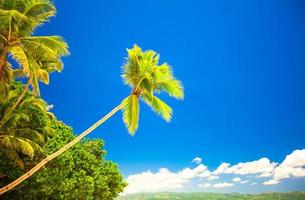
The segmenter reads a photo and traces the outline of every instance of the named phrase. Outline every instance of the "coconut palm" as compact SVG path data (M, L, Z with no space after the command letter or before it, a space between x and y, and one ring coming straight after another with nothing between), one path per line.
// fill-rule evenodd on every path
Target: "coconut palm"
M8 97L9 87L14 78L25 77L28 79L20 96L12 107L2 116L1 115L0 127L7 121L7 116L16 109L27 90L30 85L37 96L40 94L38 81L49 84L49 73L55 71L61 71L63 66L61 61L61 57L69 54L67 45L61 37L57 36L31 36L36 28L46 22L51 17L55 15L56 9L50 1L46 0L1 0L0 3L0 86L0 99L3 100ZM19 65L13 68L9 58L10 55Z
M127 49L128 56L124 65L123 66L123 70L122 77L125 83L131 87L131 94L109 113L86 130L70 142L54 153L48 156L26 173L5 187L0 190L0 194L2 194L16 186L29 177L50 161L60 155L78 142L83 138L108 119L118 111L122 109L123 116L123 120L130 134L133 136L138 127L139 119L139 100L143 100L154 111L167 121L170 121L172 114L172 109L164 102L154 95L164 91L171 96L179 99L183 99L184 95L182 84L173 76L173 72L170 66L166 63L159 65L159 55L150 50L144 52L136 45L131 49Z
M123 72L122 77L125 83L131 87L131 94L123 100L123 119L130 133L133 134L138 127L139 113L139 100L143 100L155 112L165 119L167 121L171 121L172 109L167 104L157 97L156 98L155 93L165 92L171 96L178 99L183 99L184 96L182 84L173 75L171 67L167 64L158 65L159 61L159 55L155 52L151 50L143 52L136 44L133 48L128 50L128 57L124 66L123 67Z
M1 149L8 160L10 160L12 164L17 166L22 169L24 168L24 164L21 157L27 157L32 158L41 150L41 146L45 141L47 137L54 131L50 126L53 116L50 112L47 111L47 104L40 98L35 96L30 93L27 93L16 110L8 116L8 120L0 129L0 145ZM0 109L0 114L4 114L3 113L12 106L20 94L22 89L22 85L16 83L10 91L9 97L7 101L1 104Z

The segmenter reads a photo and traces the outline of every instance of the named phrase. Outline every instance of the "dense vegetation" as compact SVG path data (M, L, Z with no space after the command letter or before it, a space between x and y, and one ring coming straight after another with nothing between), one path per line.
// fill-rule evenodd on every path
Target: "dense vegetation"
M238 194L234 193L230 194L206 193L201 193L197 192L199 193L162 193L144 194L140 194L124 196L120 197L119 200L163 200L167 199L176 200L280 200L278 199L285 200L304 200L305 198L305 192L300 192L278 193L265 193L253 195L247 194Z
M7 194L2 198L7 199L112 199L120 193L126 185L116 165L113 163L104 159L106 153L103 149L104 144L102 140L84 140L62 155L48 164L39 172ZM0 153L0 187L4 186L18 177L35 164L39 160L57 150L75 137L71 128L56 119L51 113L46 110L47 104L37 97L28 91L21 105L26 104L32 109L24 113L27 115L21 117L18 121L17 125L21 124L42 128L48 125L49 133L45 138L39 138L44 143L38 143L42 146L37 146L39 152L30 157L21 153L17 154L22 164L22 168L18 162L12 162L5 154L7 148L1 148ZM15 84L11 87L13 92L22 90L22 84ZM33 103L33 98L40 103L37 107ZM23 105L19 107L23 110Z

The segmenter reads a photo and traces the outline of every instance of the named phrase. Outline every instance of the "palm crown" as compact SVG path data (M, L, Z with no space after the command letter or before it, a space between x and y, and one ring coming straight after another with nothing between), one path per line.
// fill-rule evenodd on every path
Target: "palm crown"
M55 71L61 71L63 65L60 58L68 53L67 45L61 37L57 36L31 36L36 28L45 22L56 13L56 9L50 1L46 0L1 0L0 3L0 65L0 89L2 97L5 97L8 92L8 87L14 77L28 77L28 83L31 84L33 89L38 96L39 94L39 88L38 81L41 81L47 84L49 83L49 73ZM8 59L9 54L19 63L20 67L14 70Z
M152 110L158 114L168 122L171 120L172 112L172 108L159 98L154 95L157 93L164 92L168 94L168 95L177 99L183 99L184 95L182 83L173 76L173 72L170 66L166 63L159 65L159 55L155 52L151 50L143 51L136 45L131 49L127 49L128 56L124 65L123 66L123 72L122 77L125 83L131 87L131 94L123 100L122 104L123 120L130 134L134 134L138 127L139 115L139 99L143 100L146 104L152 108Z

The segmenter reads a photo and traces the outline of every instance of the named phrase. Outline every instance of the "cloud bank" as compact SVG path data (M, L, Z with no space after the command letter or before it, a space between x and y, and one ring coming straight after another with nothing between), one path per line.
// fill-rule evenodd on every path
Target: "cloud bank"
M123 193L126 194L143 193L169 191L175 191L190 186L205 189L210 188L218 189L237 186L237 185L246 184L250 187L259 184L266 187L273 185L280 184L282 180L295 177L296 178L305 177L305 149L293 151L291 154L287 155L281 163L272 162L267 158L261 158L257 160L245 162L241 162L234 165L225 162L220 164L215 170L210 171L207 166L203 164L201 157L196 157L191 162L198 165L192 168L188 167L176 172L171 171L166 168L161 168L155 172L150 171L150 170L136 174L131 175L126 178L128 185ZM233 178L227 180L223 180L229 175L233 176ZM193 186L195 183L198 185Z

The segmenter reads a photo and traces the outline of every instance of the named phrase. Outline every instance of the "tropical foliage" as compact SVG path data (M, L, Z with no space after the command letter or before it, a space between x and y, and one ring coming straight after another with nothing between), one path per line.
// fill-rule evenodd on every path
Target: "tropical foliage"
M51 121L54 117L47 109L47 105L42 99L37 97L29 92L27 93L20 103L16 110L7 117L7 122L0 127L0 146L3 152L6 157L12 164L24 169L24 163L21 157L27 156L32 159L36 154L36 153L41 151L41 147L46 140L54 131L50 126ZM0 106L0 113L1 117L14 103L19 96L23 88L21 83L16 83L11 86L11 90L9 92L9 98L4 102Z
M167 121L171 121L172 112L172 108L154 94L164 92L177 99L183 99L184 95L182 83L173 76L172 68L166 63L159 65L159 56L156 52L149 50L143 52L139 46L135 45L132 49L127 49L128 56L124 65L123 66L123 72L122 77L125 83L130 86L132 90L130 96L129 96L123 100L123 119L130 133L134 134L138 127L139 115L139 100L141 99L157 113Z
M49 73L55 71L61 71L63 66L61 59L61 56L67 55L68 53L67 45L61 37L57 36L32 36L35 29L47 21L56 14L56 9L50 1L46 0L1 0L0 3L0 81L0 99L5 99L8 95L9 87L14 77L28 77L28 84L30 84L37 95L39 95L39 89L38 80L48 85L49 81ZM14 68L8 56L10 56L20 65L15 67Z
M46 105L42 100L33 96L23 101L23 97L27 94L28 86L31 86L36 95L40 94L38 80L48 85L49 81L49 73L55 71L61 71L63 66L61 57L69 54L67 45L61 37L57 36L32 36L35 29L47 21L56 14L56 9L50 1L46 0L1 0L0 3L0 98L0 145L5 148L5 155L18 166L23 168L24 166L18 153L32 158L45 140L47 135L52 131L48 126L47 122L41 123L46 116L43 114L36 116L31 115L33 109L40 109L42 113L45 113ZM17 78L27 78L27 82L22 90L12 90L12 83Z
M116 165L110 161L105 160L106 151L103 148L104 144L102 140L84 140L76 145L71 149L60 156L44 167L40 172L33 176L27 181L25 181L15 189L5 194L4 199L42 199L40 200L49 199L114 199L122 191L126 184ZM71 128L60 122L53 119L51 126L55 134L47 140L42 149L43 155L49 155L70 141L75 137ZM24 172L18 168L12 167L2 155L3 152L0 152L0 174L6 174L8 177L0 179L0 187L15 179ZM24 160L29 165L35 163L35 160Z

